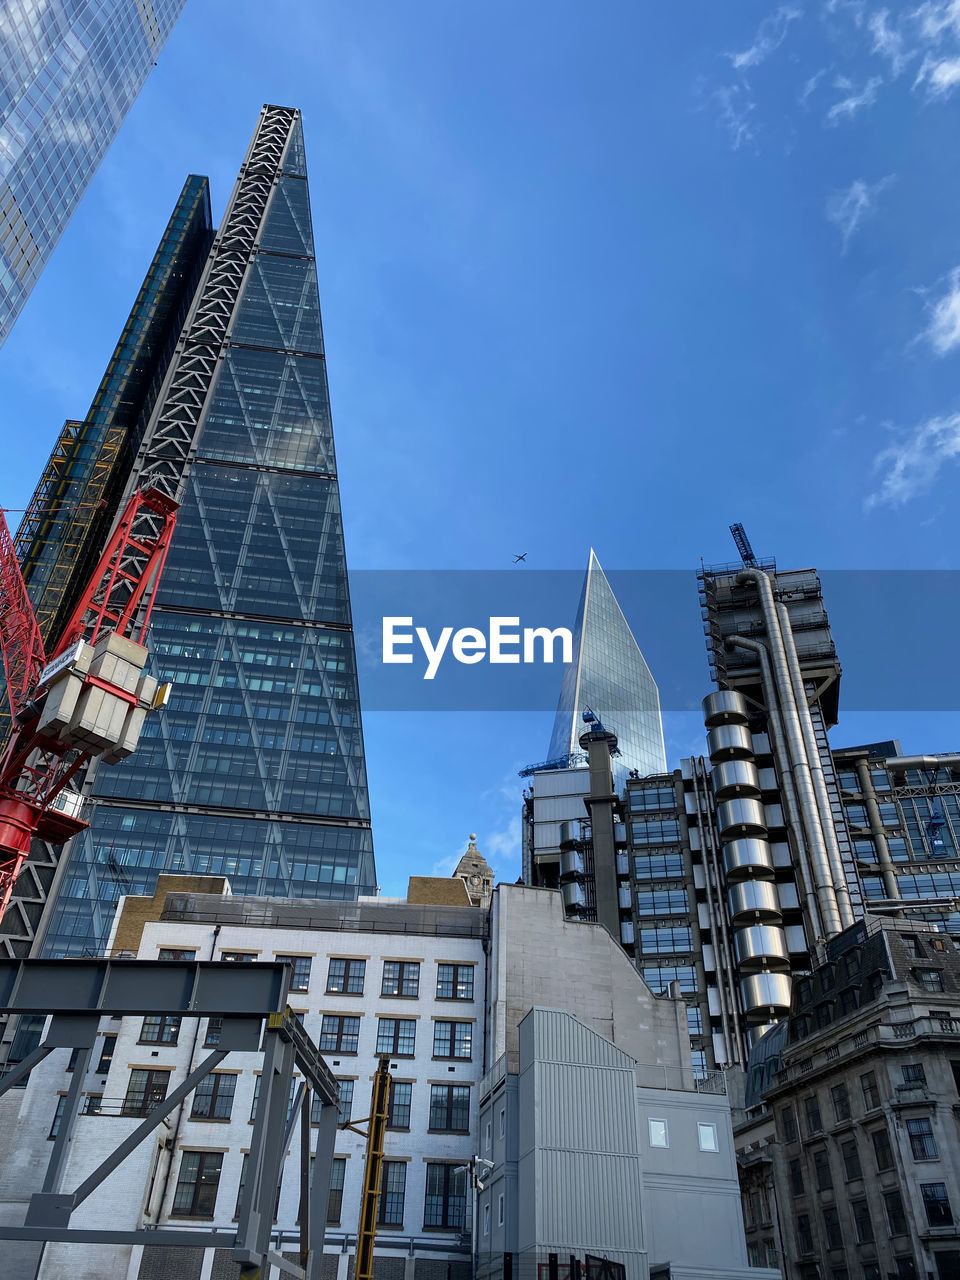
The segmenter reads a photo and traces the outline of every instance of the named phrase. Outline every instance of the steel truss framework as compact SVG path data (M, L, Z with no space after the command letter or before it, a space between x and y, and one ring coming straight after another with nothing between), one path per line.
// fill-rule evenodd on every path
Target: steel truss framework
M294 109L265 105L261 115L185 325L156 411L133 469L138 485L155 487L174 499L182 490L192 461L194 445L206 400L216 372L245 275L255 253L263 219L271 194L280 174L282 158L300 113Z
M285 1005L290 973L288 965L261 963L232 966L216 962L0 960L0 1008L12 1014L52 1014L43 1042L0 1081L1 1096L57 1047L76 1050L73 1075L41 1190L31 1197L23 1227L0 1225L0 1240L231 1249L242 1280L259 1280L271 1265L301 1280L319 1280L339 1103L338 1084L317 1049ZM223 1231L196 1232L164 1228L124 1230L77 1229L69 1227L71 1214L231 1052L259 1051L263 1053L260 1100L250 1143L249 1172L238 1209L236 1236ZM158 1015L223 1018L219 1045L72 1191L63 1191L62 1186L86 1074L100 1019L106 1016ZM300 1126L300 1258L297 1264L270 1248L273 1216L286 1150L297 1122ZM311 1178L311 1112L314 1093L321 1103L315 1161ZM303 1076L287 1118L295 1065Z

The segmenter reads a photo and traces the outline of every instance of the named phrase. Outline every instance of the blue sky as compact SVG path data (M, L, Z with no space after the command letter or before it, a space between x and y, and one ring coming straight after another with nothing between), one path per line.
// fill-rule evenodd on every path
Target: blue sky
M84 413L186 172L209 173L220 215L262 101L303 109L349 563L356 568L501 569L521 550L535 568L581 568L592 544L607 569L688 568L734 557L726 525L742 519L757 550L786 565L889 569L960 568L954 517L960 449L960 120L960 0L885 6L856 0L664 4L410 0L292 0L278 11L248 0L188 0L187 10L0 357L6 463L0 502L22 508L64 417ZM516 769L546 752L549 714L379 714L365 719L378 861L385 892L457 854L471 830L505 877L518 874ZM960 745L956 711L844 716L836 743L899 735L908 749L947 750ZM665 723L671 763L701 746L697 716L673 714ZM946 598L929 625L948 625L956 607Z

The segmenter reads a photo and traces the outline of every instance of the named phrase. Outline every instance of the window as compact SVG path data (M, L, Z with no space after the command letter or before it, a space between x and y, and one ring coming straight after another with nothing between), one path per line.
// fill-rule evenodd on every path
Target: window
M861 1087L865 1110L869 1110L880 1106L880 1096L875 1073L871 1071L860 1076Z
M327 993L354 994L362 994L364 989L365 969L366 961L361 959L352 959L330 958L326 988Z
M436 999L447 999L472 1000L474 993L474 965L438 964Z
M213 1218L221 1171L222 1153L187 1151L183 1153L171 1212L171 1216Z
M804 1194L804 1182L802 1164L800 1159L792 1159L788 1165L791 1194L797 1196Z
M913 934L901 935L901 940L911 958L922 958L924 954L923 949L918 936Z
M500 1193L498 1197L498 1225L504 1225L504 1203L505 1199L504 1194Z
M57 1101L53 1118L48 1136L48 1140L52 1140L56 1138L59 1132L60 1127L67 1100L66 1095L59 1095Z
M167 1044L176 1045L182 1018L172 1016L148 1016L143 1019L139 1043L156 1044Z
M817 1189L821 1191L832 1189L833 1183L827 1150L821 1148L813 1153L813 1158Z
M420 964L416 962L398 961L384 961L381 989L381 996L416 998L419 993Z
M356 1054L358 1047L360 1016L323 1015L319 1047L322 1052L348 1054Z
M851 1139L842 1143L840 1149L844 1167L844 1176L847 1181L862 1178L862 1170L856 1140Z
M650 889L636 892L635 901L637 914L643 916L686 914L690 909L686 890L679 888Z
M191 1119L230 1120L237 1076L231 1073L213 1072L200 1081L195 1091L191 1115Z
M944 992L943 973L937 969L917 969L913 971L918 983L927 990L933 992Z
M856 1236L858 1243L865 1243L872 1242L874 1238L873 1227L867 1202L864 1198L850 1201L853 1214Z
M685 874L683 854L679 853L668 853L664 854L641 855L634 858L634 875L637 880L658 880L682 878Z
M699 1007L688 1005L686 1009L687 1025L688 1032L691 1036L702 1034L703 1030L702 1017L702 1012Z
M941 1182L932 1184L921 1184L921 1192L928 1225L932 1227L949 1226L954 1222L945 1184Z
M894 1163L892 1150L887 1130L885 1127L871 1132L871 1139L873 1144L877 1170L881 1172L891 1169Z
M505 1108L501 1108L499 1112L499 1137L503 1138L505 1135Z
M915 1160L932 1160L938 1158L938 1149L933 1135L932 1124L929 1118L924 1117L920 1118L907 1119L906 1128L910 1139L912 1155Z
M648 1118L648 1124L649 1146L659 1148L669 1148L667 1121L663 1119Z
M386 1226L403 1226L404 1213L406 1163L399 1161L384 1161L382 1169L378 1214L378 1224Z
M482 1235L489 1235L490 1231L491 1211L491 1206L489 1202L483 1205L482 1230Z
M355 1081L351 1079L338 1079L339 1092L338 1105L338 1124L345 1124L350 1122L352 1115ZM322 1107L322 1100L315 1093L311 1106L311 1123L319 1124Z
M652 844L660 845L680 842L680 824L678 818L666 819L632 823L632 840L635 845Z
M926 1085L925 1069L922 1063L916 1064L906 1064L901 1067L902 1082L906 1085Z
M469 1133L470 1099L470 1087L463 1085L431 1085L429 1121L429 1130L436 1131L462 1133Z
M332 1163L327 1211L326 1218L328 1224L340 1224L343 1192L345 1178L346 1158L335 1157Z
M223 1017L208 1017L204 1043L204 1047L214 1047L219 1046L222 1032Z
M915 1262L912 1256L901 1256L894 1259L897 1280L917 1280L917 1274Z
M437 1021L434 1025L434 1038L433 1057L470 1060L472 1052L472 1022Z
M388 1109L387 1128L397 1130L408 1130L410 1126L410 1116L412 1096L412 1083L408 1081L391 1081Z
M795 1115L792 1107L786 1106L781 1109L780 1114L780 1126L784 1142L793 1142L797 1140L798 1135Z
M255 952L240 952L229 951L220 953L219 961L231 963L250 963L256 960L259 953Z
M818 1099L814 1094L804 1099L804 1111L807 1136L822 1132L822 1121Z
M399 1057L412 1057L415 1051L416 1020L410 1019L379 1018L378 1025L377 1052Z
M719 1150L717 1125L713 1123L698 1122L697 1127L699 1147L701 1151L708 1152L718 1152Z
M195 949L165 948L160 948L158 954L158 959L162 961L187 962L191 962L195 961L197 953Z
M798 1253L802 1255L813 1253L813 1239L808 1215L798 1215L796 1221L796 1237Z
M823 1209L823 1221L828 1249L843 1249L843 1240L838 1211L835 1207L830 1206Z
M862 1272L863 1280L881 1280L881 1272L879 1264L874 1262L865 1262L862 1266Z
M463 1173L455 1173L455 1164L427 1164L424 1216L424 1227L460 1229L463 1225L466 1199L465 1180Z
M291 965L290 991L304 992L308 990L311 972L312 958L307 956L276 955L277 962L285 963Z
M87 1115L95 1115L100 1114L102 1107L103 1094L91 1093L86 1096L83 1108L82 1114Z
M644 966L641 971L644 979L655 993L659 993L667 989L670 984L675 981L679 983L681 994L691 994L697 992L697 977L696 968L692 965L660 965L654 967Z
M101 1074L106 1074L109 1070L112 1060L117 1039L117 1035L107 1035L103 1037L100 1057L96 1071Z
M907 1233L907 1224L900 1193L897 1189L884 1193L884 1201L890 1234L893 1236Z
M256 1119L258 1108L262 1081L259 1073L254 1076L254 1089L249 1118L249 1122L253 1123Z
M840 1123L850 1118L851 1112L848 1090L846 1084L840 1084L831 1088L831 1098L836 1122Z
M131 1073L126 1094L122 1106L122 1116L145 1117L152 1108L160 1103L166 1096L170 1072L166 1070L155 1070L133 1069Z

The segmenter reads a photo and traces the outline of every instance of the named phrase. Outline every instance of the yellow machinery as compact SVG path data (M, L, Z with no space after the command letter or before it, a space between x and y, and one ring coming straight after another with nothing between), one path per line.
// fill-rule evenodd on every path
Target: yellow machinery
M381 1190L385 1132L389 1113L389 1097L392 1080L389 1070L389 1057L382 1056L374 1077L371 1102L371 1113L367 1120L343 1125L367 1138L364 1171L364 1178L357 1238L355 1280L373 1280L373 1265L379 1201ZM366 1134L363 1129L361 1125L366 1125Z

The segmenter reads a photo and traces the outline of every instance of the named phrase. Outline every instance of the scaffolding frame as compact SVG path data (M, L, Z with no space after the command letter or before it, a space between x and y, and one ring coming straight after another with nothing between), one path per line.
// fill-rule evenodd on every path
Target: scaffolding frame
M73 1074L41 1189L30 1198L23 1227L0 1225L0 1240L231 1249L240 1280L259 1280L271 1265L298 1280L320 1280L326 1212L339 1111L339 1085L318 1050L286 1006L290 967L286 964L109 960L51 960L0 961L0 1008L12 1014L42 1013L51 1016L43 1041L0 1081L0 1096L14 1086L57 1047L77 1051ZM161 1227L126 1230L79 1229L70 1227L70 1215L232 1051L263 1053L260 1100L250 1142L249 1173L238 1208L236 1232L179 1230ZM153 1106L129 1135L72 1191L63 1191L63 1181L90 1058L101 1017L158 1015L223 1018L219 1045L169 1094ZM301 1131L299 1264L271 1249L273 1214L287 1148L297 1122ZM321 1102L315 1162L311 1178L311 1112L314 1093ZM294 1066L303 1076L288 1117Z

